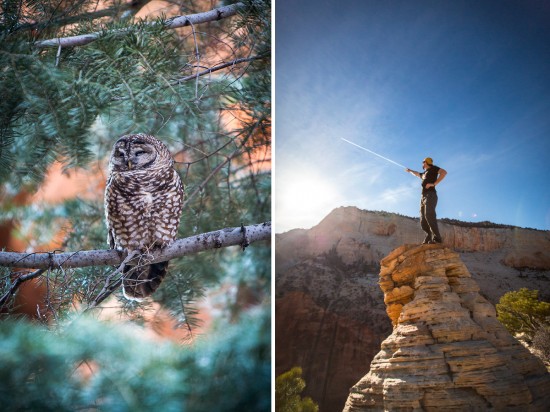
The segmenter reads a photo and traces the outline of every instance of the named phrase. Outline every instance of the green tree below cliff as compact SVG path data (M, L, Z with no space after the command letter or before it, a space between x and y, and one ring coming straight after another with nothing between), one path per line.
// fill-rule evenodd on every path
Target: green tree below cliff
M511 334L515 335L521 333L525 333L529 339L532 339L541 326L547 322L550 316L550 303L538 300L538 290L530 290L526 288L521 288L520 290L509 292L502 296L499 302L496 306L498 319L507 329Z
M291 370L280 375L276 379L275 394L276 398L275 400L276 412L318 412L318 406L311 398L307 397L302 398L301 394L306 385L305 381L302 377L302 369L299 367L294 367Z

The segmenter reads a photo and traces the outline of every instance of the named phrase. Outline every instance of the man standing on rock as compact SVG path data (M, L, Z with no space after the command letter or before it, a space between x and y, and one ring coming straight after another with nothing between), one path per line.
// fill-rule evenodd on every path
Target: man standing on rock
M421 173L407 168L405 171L414 175L422 180L422 193L420 206L421 226L426 235L423 244L441 243L442 239L438 228L435 209L437 204L438 198L435 186L443 180L447 174L445 170L433 164L432 158L428 157L423 160L423 166L424 172Z

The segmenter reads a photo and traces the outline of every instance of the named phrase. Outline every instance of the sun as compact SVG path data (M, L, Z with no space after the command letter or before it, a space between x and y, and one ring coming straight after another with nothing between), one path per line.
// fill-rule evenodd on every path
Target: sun
M341 206L342 199L338 191L335 186L319 176L312 173L307 175L301 174L293 175L290 173L276 178L275 209L276 213L275 220L275 228L276 232L281 232L296 228L308 228L313 226L320 222L330 211L337 207Z

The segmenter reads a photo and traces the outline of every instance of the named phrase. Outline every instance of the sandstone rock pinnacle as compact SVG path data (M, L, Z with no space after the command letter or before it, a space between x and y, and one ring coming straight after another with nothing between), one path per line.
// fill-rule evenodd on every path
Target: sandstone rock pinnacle
M343 412L376 411L449 411L547 411L550 405L550 376L541 361L533 355L511 336L497 319L494 306L479 294L479 288L457 253L441 245L405 245L396 249L382 260L379 283L383 292L387 312L394 326L392 334L382 342L380 351L372 361L369 372L351 389Z

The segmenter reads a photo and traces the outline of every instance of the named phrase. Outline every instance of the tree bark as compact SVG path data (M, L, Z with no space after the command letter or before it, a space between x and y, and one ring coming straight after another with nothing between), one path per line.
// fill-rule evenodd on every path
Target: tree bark
M244 7L244 3L236 3L231 5L220 7L206 12L180 16L169 19L162 23L166 28L173 29L218 20L235 15L239 9ZM33 45L38 48L59 47L72 47L85 45L98 39L105 32L96 32L87 34L60 38L37 41ZM122 34L127 30L119 30L115 32ZM160 23L152 22L148 25L157 25Z
M151 253L149 263L164 261L212 249L238 245L244 248L253 242L271 239L271 222L264 223L246 226L227 228L177 240L163 250ZM111 265L120 265L127 256L127 251L108 250L95 250L59 253L34 253L0 252L0 266L23 268L44 269L69 268Z

